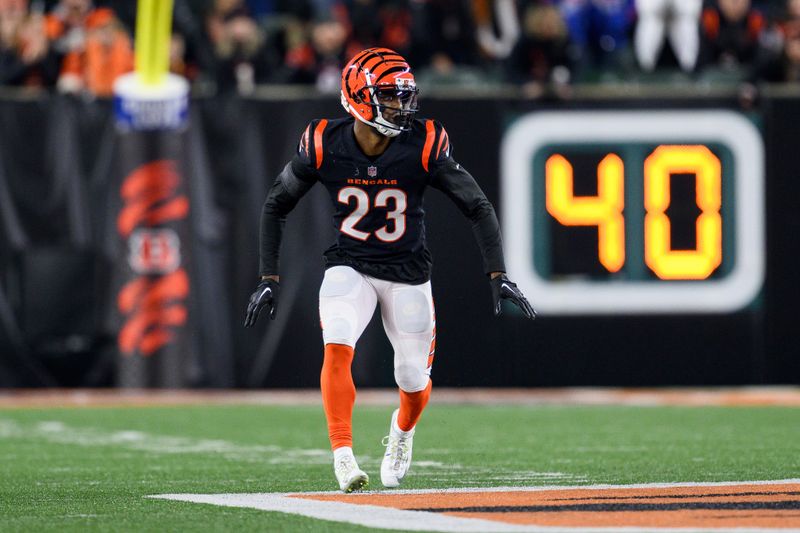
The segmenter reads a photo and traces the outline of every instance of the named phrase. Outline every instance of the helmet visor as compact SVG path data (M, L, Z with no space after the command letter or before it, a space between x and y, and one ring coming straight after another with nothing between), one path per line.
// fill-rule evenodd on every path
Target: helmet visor
M380 87L375 90L375 102L382 117L388 121L404 130L409 128L414 116L418 109L417 104L417 98L418 90L414 87L405 88L387 87Z

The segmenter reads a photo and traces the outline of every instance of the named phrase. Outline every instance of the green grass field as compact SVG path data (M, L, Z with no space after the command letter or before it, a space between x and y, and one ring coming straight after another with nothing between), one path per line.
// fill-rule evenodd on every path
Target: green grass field
M165 493L205 493L315 491L336 489L321 407L186 406L182 407L26 409L0 409L0 531L170 531L187 530L242 531L359 531L363 528L278 513L149 499L144 496ZM424 415L415 438L414 465L402 488L436 488L698 481L770 480L800 478L800 409L771 407L740 408L640 407L505 407L439 406L432 404ZM391 407L355 407L355 454L372 478L371 489L379 489L379 460L383 451L380 442L387 428Z

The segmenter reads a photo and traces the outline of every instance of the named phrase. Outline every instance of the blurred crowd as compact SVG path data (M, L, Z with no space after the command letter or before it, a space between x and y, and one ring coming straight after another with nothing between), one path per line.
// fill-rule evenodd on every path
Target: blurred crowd
M800 82L800 0L176 0L170 49L170 70L188 78L196 86L222 92L249 93L260 84L309 84L324 92L338 92L340 70L348 58L362 48L379 45L395 49L410 60L420 84L518 84L530 98L546 95L566 97L575 83L602 83L674 80L732 82L754 85L759 82ZM52 88L57 91L102 96L111 95L114 78L134 68L133 37L136 15L135 0L0 0L0 85Z

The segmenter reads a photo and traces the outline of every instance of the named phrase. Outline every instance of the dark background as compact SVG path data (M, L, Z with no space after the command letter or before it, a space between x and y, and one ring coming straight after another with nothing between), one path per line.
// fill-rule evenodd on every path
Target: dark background
M492 315L489 290L469 223L444 196L432 189L426 197L429 246L434 255L433 287L437 317L437 350L432 377L437 386L623 386L800 383L800 341L795 334L800 218L797 209L800 187L797 169L800 97L764 97L754 112L762 127L766 151L767 274L761 298L749 308L734 314L710 315L542 317L531 323L509 312L498 319ZM109 102L52 97L24 98L0 95L0 339L0 386L107 386L116 384L117 361L110 280L117 254L108 227L110 199L119 180L120 139L113 129ZM242 328L245 305L257 278L257 232L262 201L272 180L291 155L306 124L313 117L340 117L343 112L336 99L230 98L194 99L189 130L181 134L191 198L191 331L195 352L179 383L200 387L317 387L322 355L316 296L323 271L322 252L332 240L329 199L322 189L314 188L289 217L282 255L282 301L276 321L262 319L252 331ZM454 157L476 177L500 214L499 143L506 124L521 112L561 109L737 109L736 98L581 98L565 103L545 103L498 97L458 99L424 98L421 114L444 122L455 148ZM392 386L391 349L376 319L358 344L353 376L359 386Z

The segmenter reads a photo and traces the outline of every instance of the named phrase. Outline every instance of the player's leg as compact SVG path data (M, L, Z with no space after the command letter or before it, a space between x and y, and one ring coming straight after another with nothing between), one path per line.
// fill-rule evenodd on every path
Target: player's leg
M396 487L404 477L411 463L413 439L416 424L429 400L431 388L430 374L435 343L435 318L430 283L413 286L397 283L381 282L378 291L384 327L394 350L394 375L399 388L400 406L392 415L389 434L385 440L386 449L381 468L382 483L388 487Z
M352 413L356 392L351 371L355 345L372 316L377 302L377 296L375 290L365 277L348 266L336 266L327 270L320 289L319 298L320 319L325 347L320 382L324 409L327 421L329 436L334 455L334 469L342 490L348 492L362 488L368 481L368 476L358 468L352 450Z
M641 68L647 71L653 71L663 44L667 12L667 0L636 0L636 7L638 18L634 39L634 45L636 57Z
M702 6L702 0L672 0L672 11L673 17L670 24L669 35L670 43L681 67L686 73L694 70L697 60L700 46L699 25Z

